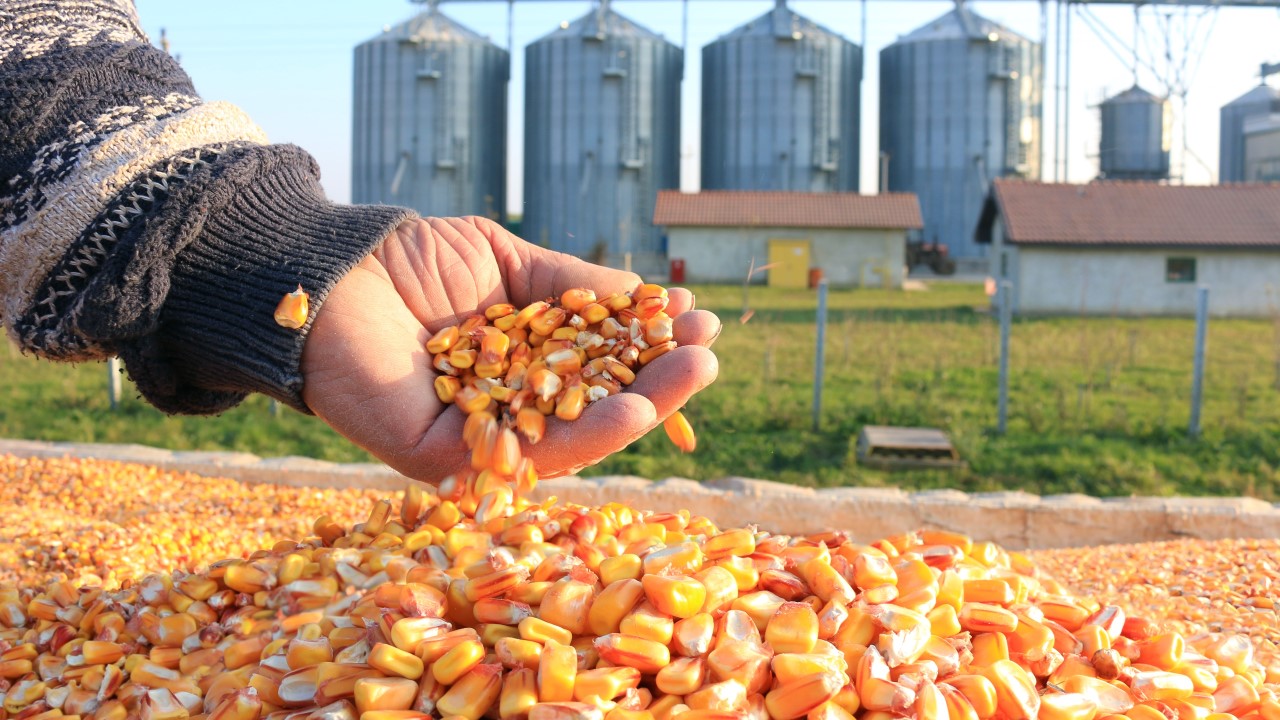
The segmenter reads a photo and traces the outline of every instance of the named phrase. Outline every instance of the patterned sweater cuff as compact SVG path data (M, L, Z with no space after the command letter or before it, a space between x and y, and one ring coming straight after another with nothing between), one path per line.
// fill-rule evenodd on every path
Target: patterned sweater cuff
M261 392L304 412L309 412L302 400L301 352L314 318L332 287L401 223L415 214L399 207L337 205L326 200L312 159L293 146L273 146L254 152L234 163L181 214L170 215L176 235L195 233L192 241L175 257L157 331L120 348L129 373L147 400L166 413L211 414L232 408L250 392ZM310 294L310 315L302 329L287 329L274 322L273 313L282 296L300 285Z

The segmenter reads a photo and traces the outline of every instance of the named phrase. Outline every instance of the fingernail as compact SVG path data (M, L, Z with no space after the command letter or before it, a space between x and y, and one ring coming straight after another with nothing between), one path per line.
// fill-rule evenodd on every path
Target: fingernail
M722 323L707 343L707 348L714 344L722 332L724 327Z

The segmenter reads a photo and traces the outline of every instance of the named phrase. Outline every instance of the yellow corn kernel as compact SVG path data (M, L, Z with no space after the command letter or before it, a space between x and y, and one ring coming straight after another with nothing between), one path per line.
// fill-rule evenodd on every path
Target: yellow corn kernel
M1171 632L1157 635L1147 640L1138 643L1139 656L1137 662L1154 666L1162 670L1172 670L1181 663L1185 647L1184 639L1179 633Z
M402 677L414 680L418 679L424 672L424 662L414 654L385 643L376 643L368 655L367 664L389 675Z
M816 558L803 563L799 567L800 574L811 589L823 602L829 602L835 599L847 604L853 602L856 595L848 583L828 562Z
M363 713L371 711L394 710L409 710L418 694L418 684L411 679L398 678L361 678L354 682L354 701L358 712Z
M276 323L284 328L293 329L298 329L304 326L309 316L309 296L300 283L294 291L284 294L274 310L273 316Z
M1010 720L1034 720L1039 712L1040 697L1037 691L1035 678L1023 668L1009 660L999 660L983 669L983 674L991 682L995 689L998 709L1001 714Z
M520 668L510 671L503 680L502 686L499 698L499 715L504 718L524 716L538 701L536 681L536 670L528 668Z
M1016 629L1018 622L1016 615L1008 610L998 606L975 602L965 602L957 615L962 628L967 631L975 633L983 633L988 632L1005 633L1012 632Z
M1041 703L1038 719L1043 720L1093 720L1098 711L1097 703L1087 696L1079 693L1068 693L1050 692L1041 696Z
M999 661L1010 659L1007 636L997 632L986 632L975 635L972 639L971 649L972 657L970 664L975 668L989 667Z
M780 605L765 629L765 641L778 653L807 653L811 651L818 639L818 618L811 606L805 603L787 602Z
M753 590L759 581L759 574L751 560L745 557L730 556L716 561L716 566L721 567L728 571L733 575L740 593Z
M567 630L536 617L530 617L520 621L518 628L521 638L539 643L544 643L549 640L553 640L562 644L571 644L573 634Z
M595 646L601 658L615 665L633 667L645 674L655 673L670 662L670 652L666 646L658 642L616 633L611 633L595 639Z
M640 672L633 668L621 667L600 668L578 672L574 680L573 699L582 702L590 702L591 697L608 702L623 695L627 690L638 687L641 677Z
M436 703L436 709L444 716L458 716L473 720L478 720L499 698L503 686L501 666L497 664L481 664L476 666L456 681Z
M973 602L1006 606L1014 602L1015 597L1012 589L1009 584L998 578L975 578L964 580L964 598L966 602Z
M639 556L632 554L624 554L607 558L601 562L599 572L601 582L606 586L610 585L622 579L630 579L639 580L643 573L643 563Z
M646 639L666 645L670 644L674 631L674 622L669 615L661 612L648 601L643 601L622 619L617 630L622 634Z
M485 653L484 645L479 640L464 640L453 647L431 664L431 671L436 681L445 685L450 685L477 665L483 660Z
M553 640L548 640L541 651L537 673L537 689L539 702L556 702L572 700L577 669L577 654L572 646L559 643Z
M969 703L980 720L987 720L995 715L998 709L997 691L993 683L985 675L970 674L961 674L946 678L943 683L955 688Z
M763 631L780 606L785 602L782 598L768 591L760 591L741 596L732 602L731 608L746 614L753 622L759 631Z
M702 568L705 557L701 549L695 542L677 542L667 537L667 530L660 525L654 525L649 526L653 531L662 528L660 541L671 542L667 547L656 550L644 556L643 561L643 570L646 575L660 575L665 570L691 574L697 572Z
M1194 686L1189 677L1175 673L1155 670L1156 671L1137 672L1131 679L1129 684L1132 695L1139 701L1176 699L1187 699L1195 690Z
M671 645L671 650L683 656L702 656L709 651L714 637L715 623L713 616L708 613L699 613L691 617L674 623Z
M682 412L676 411L666 418L663 423L664 431L671 442L684 453L692 453L696 448L696 436L691 425Z
M681 619L690 617L703 609L707 595L706 587L699 581L691 577L675 575L662 575L646 574L642 579L644 593L648 600L659 612Z
M845 673L848 666L843 657L836 657L812 653L780 653L773 656L770 663L770 667L775 679L775 684L780 685L788 684L796 680L825 672Z
M588 613L589 630L596 636L605 635L617 631L623 619L644 597L644 587L638 579L622 578L608 584L593 602Z
M764 698L764 705L768 708L769 716L782 720L788 720L805 715L835 697L845 683L845 679L833 673L822 673L773 688Z

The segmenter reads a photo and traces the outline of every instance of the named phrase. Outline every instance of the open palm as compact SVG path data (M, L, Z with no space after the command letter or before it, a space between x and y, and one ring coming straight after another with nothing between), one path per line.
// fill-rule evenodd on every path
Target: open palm
M304 400L315 413L342 434L405 475L433 483L468 466L469 455L461 439L464 417L458 409L439 402L432 385L437 374L423 345L434 332L499 302L521 306L584 286L602 296L632 290L640 281L636 275L595 265L524 242L492 222L481 218L431 218L406 222L336 285L315 317L303 354ZM544 440L525 451L543 476L567 475L597 462L646 434L717 376L717 360L708 348L721 325L712 313L692 309L693 296L686 291L673 288L669 307L679 347L647 365L627 391L592 404L577 421L569 423L550 418Z

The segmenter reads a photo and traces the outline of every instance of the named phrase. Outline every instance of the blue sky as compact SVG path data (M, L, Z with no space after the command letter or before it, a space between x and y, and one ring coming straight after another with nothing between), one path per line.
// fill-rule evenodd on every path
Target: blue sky
M163 26L202 97L231 101L246 109L275 142L293 142L309 150L320 161L327 193L340 202L350 197L351 67L353 46L422 9L403 0L226 0L199 2L136 0L144 28L156 43ZM1188 111L1184 119L1175 103L1175 117L1185 123L1191 155L1186 159L1186 182L1207 184L1217 174L1218 108L1257 85L1259 63L1280 61L1280 10L1259 8L1225 8L1213 11L1191 10L1189 25L1195 28L1187 54L1186 32L1174 33L1174 64L1188 56ZM1079 16L1073 23L1069 143L1070 181L1086 181L1096 175L1097 102L1133 84L1131 40L1136 36L1132 6L1099 6L1092 10L1096 23L1115 34L1104 42ZM904 34L951 9L952 3L929 0L868 0L862 128L862 191L873 192L876 172L879 50ZM772 7L772 1L693 0L689 3L688 48L683 96L682 139L682 188L698 189L699 47ZM522 140L523 46L589 10L588 1L516 3L509 132L509 200L512 211L519 212ZM1182 9L1143 7L1138 28L1140 55L1148 59L1138 78L1143 87L1159 93L1169 69L1161 30L1172 13L1175 28L1184 24ZM844 0L795 0L790 7L858 43L861 39L861 3ZM681 3L668 0L617 0L614 9L679 44L681 36ZM447 14L505 47L507 40L506 2L455 2L442 5ZM1040 5L1032 0L970 3L973 10L1035 40L1040 37ZM1053 100L1046 89L1046 149L1052 147ZM1053 49L1050 45L1046 84L1053 83ZM1049 38L1053 41L1053 8L1050 4Z

